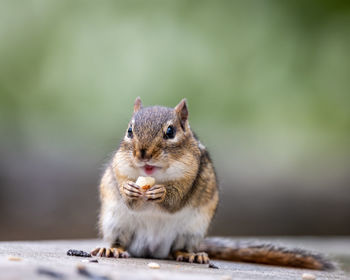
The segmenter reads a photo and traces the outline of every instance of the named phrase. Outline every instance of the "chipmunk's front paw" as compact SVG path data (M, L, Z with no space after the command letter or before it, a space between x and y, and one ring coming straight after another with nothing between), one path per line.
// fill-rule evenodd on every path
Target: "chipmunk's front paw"
M191 253L180 251L176 251L175 254L176 261L179 261L193 263L205 264L209 263L209 258L207 254L208 253L202 252L195 253Z
M142 195L141 189L136 183L131 181L127 181L123 186L123 191L126 197L130 199L137 199L141 197Z
M155 185L145 192L145 196L148 201L161 202L164 200L166 193L166 189L164 185Z
M130 257L129 253L122 248L120 247L107 248L101 247L103 248L97 248L92 251L91 250L91 255L99 257L107 257L122 258L126 258Z

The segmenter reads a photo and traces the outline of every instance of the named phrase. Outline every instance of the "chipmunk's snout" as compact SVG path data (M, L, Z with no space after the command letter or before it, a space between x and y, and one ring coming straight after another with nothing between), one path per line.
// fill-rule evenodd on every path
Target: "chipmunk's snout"
M138 160L143 161L147 161L151 159L152 158L152 154L146 149L144 148L140 148L142 149L135 149L134 151L134 155Z

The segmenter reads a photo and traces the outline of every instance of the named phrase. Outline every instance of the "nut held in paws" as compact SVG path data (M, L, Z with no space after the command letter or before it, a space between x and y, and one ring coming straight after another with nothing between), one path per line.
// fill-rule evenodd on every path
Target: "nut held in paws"
M152 177L144 177L140 176L140 178L139 176L136 182L137 185L140 186L143 191L146 191L152 187L155 183L155 179Z

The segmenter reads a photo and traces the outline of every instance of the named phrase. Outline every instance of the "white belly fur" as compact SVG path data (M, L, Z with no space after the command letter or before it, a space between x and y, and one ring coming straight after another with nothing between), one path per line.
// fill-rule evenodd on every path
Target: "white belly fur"
M164 258L168 257L171 248L177 238L186 235L196 236L200 238L204 236L210 222L209 218L200 211L189 206L184 207L183 209L175 213L171 214L159 209L158 207L151 205L145 209L137 211L130 210L120 199L119 202L113 205L109 205L108 215L104 215L102 223L103 227L103 233L106 241L112 243L122 234L129 237L130 241L126 248L132 256L138 257L151 256L155 258Z

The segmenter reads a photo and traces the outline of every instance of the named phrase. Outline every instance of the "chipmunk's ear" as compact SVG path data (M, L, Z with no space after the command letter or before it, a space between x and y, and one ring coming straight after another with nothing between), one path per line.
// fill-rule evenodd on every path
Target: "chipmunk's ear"
M140 97L138 97L135 99L134 106L134 113L138 112L142 107L142 103Z
M182 99L178 105L174 108L180 120L182 128L185 130L185 124L188 118L188 115L187 102L185 98L183 99Z

